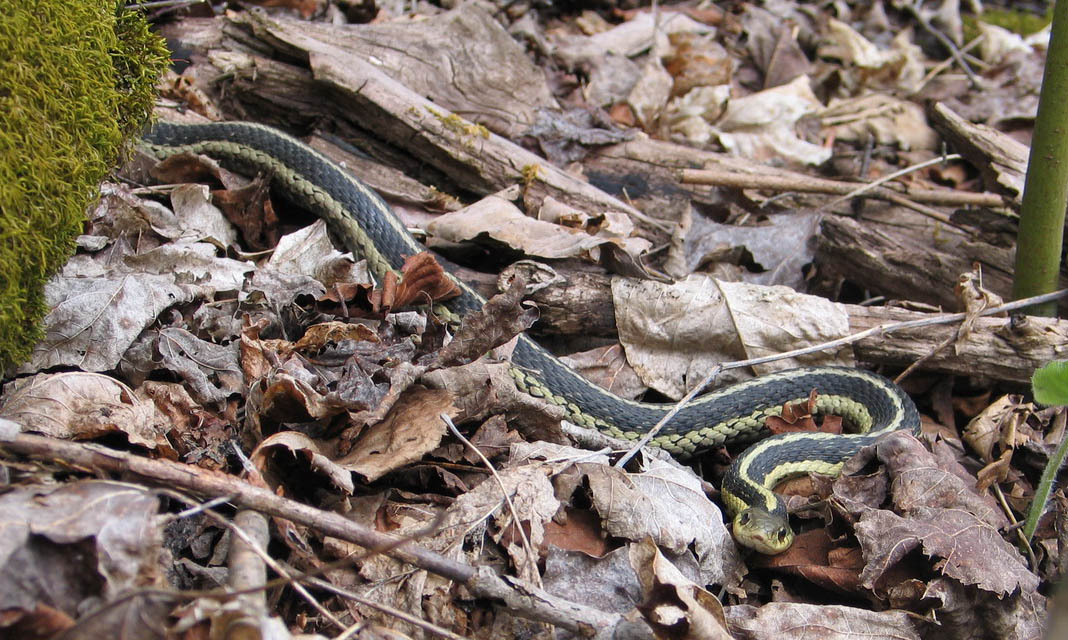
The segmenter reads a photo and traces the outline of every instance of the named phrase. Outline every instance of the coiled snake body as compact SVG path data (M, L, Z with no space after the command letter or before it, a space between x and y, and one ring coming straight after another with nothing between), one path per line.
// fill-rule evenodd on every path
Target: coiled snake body
M861 432L852 434L790 433L764 439L737 458L723 482L722 493L738 542L765 553L777 553L789 547L793 539L784 504L770 488L783 479L809 472L836 475L844 461L885 432L901 429L918 430L919 418L912 400L896 385L875 373L840 367L809 367L774 373L708 393L685 407L650 443L682 458L721 444L759 440L766 435L765 418L779 414L783 404L807 400L812 390L817 390L816 412L843 416ZM183 152L203 153L234 169L266 173L287 198L324 219L330 228L355 255L366 260L377 279L389 272L398 273L405 258L424 250L374 191L324 156L295 139L270 127L249 123L180 124L160 122L145 136L144 147L160 159ZM523 334L512 355L512 375L519 390L562 406L574 423L623 439L638 440L672 406L632 401L614 395L589 382ZM460 316L482 306L484 299L455 277L462 294L445 304Z

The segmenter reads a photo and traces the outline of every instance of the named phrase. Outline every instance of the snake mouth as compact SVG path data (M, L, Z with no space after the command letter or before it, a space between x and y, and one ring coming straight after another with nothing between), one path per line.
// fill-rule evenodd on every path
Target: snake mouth
M758 507L750 507L739 512L733 519L732 528L735 539L741 545L767 555L777 555L789 549L794 539L794 534L785 518Z

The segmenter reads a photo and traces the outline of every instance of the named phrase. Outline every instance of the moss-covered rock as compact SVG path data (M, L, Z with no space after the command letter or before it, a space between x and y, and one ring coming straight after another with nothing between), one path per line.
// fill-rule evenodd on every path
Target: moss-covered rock
M18 0L0 10L0 370L25 359L40 335L39 322L47 310L43 295L44 282L70 257L88 206L95 198L98 185L120 156L126 142L139 134L151 112L155 84L169 57L161 39L150 32L142 16L111 0Z

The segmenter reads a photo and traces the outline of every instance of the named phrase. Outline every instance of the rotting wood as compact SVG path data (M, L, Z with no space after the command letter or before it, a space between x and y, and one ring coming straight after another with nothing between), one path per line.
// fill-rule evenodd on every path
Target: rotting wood
M1017 206L1021 205L1024 182L1029 155L1029 148L1010 136L988 126L969 122L941 103L935 103L927 110L931 124L957 152L967 159L981 172L984 183L988 189L1000 191L1011 197Z
M492 193L517 183L525 185L525 198L539 202L547 195L587 212L619 211L650 224L659 224L635 208L548 163L541 157L431 102L384 74L372 65L304 32L304 24L256 13L242 14L242 20L259 35L291 55L295 52L308 59L313 76L331 95L329 105L335 118L349 121L355 126L372 131L446 174L462 188L481 194Z

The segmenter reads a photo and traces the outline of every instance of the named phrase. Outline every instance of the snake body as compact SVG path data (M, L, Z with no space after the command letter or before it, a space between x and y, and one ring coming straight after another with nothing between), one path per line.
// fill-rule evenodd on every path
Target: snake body
M727 511L732 514L735 537L743 544L764 553L777 553L789 547L793 538L783 502L770 490L779 480L809 472L836 475L844 461L883 434L898 429L918 430L919 418L913 402L897 385L874 373L841 367L808 367L769 374L706 394L685 407L651 442L682 459L721 444L757 441L767 435L765 420L780 413L784 404L808 400L811 391L818 391L815 412L843 416L860 432L851 434L789 433L764 439L737 458L723 481L722 494ZM333 233L380 278L391 272L398 274L405 258L424 250L376 192L326 157L287 134L266 126L242 122L186 124L160 122L144 138L144 148L160 159L184 152L204 154L235 170L267 174L287 198L324 219ZM519 390L563 407L573 422L618 438L638 440L672 407L623 399L589 382L524 334L520 336L512 357L512 376ZM461 316L484 305L483 298L457 278L453 278L462 293L445 304Z

